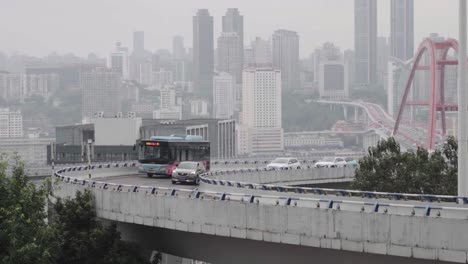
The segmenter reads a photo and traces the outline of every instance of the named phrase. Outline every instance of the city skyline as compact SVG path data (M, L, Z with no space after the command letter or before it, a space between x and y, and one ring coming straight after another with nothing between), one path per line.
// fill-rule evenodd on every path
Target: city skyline
M216 37L222 30L222 17L231 4L226 1L215 1L205 0L194 3L177 0L163 5L140 0L127 5L123 3L108 6L105 1L93 3L94 9L88 10L86 0L78 5L71 3L62 3L56 0L44 0L38 6L35 2L17 1L4 4L0 17L0 30L5 33L0 36L0 41L3 45L0 50L9 53L15 52L37 56L45 56L55 51L62 54L71 52L82 57L92 52L104 57L112 44L119 40L126 46L131 46L132 41L131 36L133 31L141 30L146 32L146 46L151 52L160 49L170 49L173 35L181 35L186 39L186 43L192 43L191 20L196 10L209 6L210 13L214 18L214 32ZM306 56L325 41L332 41L343 50L353 48L353 1L339 0L323 1L310 3L304 1L289 3L287 7L279 1L269 1L268 6L262 0L251 3L244 0L236 2L236 6L244 17L244 46L258 36L269 39L274 30L283 29L297 31L300 36L301 57ZM446 1L442 2L435 0L415 0L415 45L422 38L433 32L446 36L456 36L457 30L456 22L457 12L456 1ZM390 37L390 1L379 1L378 14L378 36ZM59 9L63 6L63 13L50 13L46 6L55 6L54 10ZM110 8L109 12L114 15L101 19L103 8ZM25 15L37 23L23 23ZM80 16L86 11L87 18L85 22ZM142 14L136 17L131 14L139 10ZM444 21L437 24L433 23L434 20ZM62 27L56 26L59 19ZM11 16L20 13L24 16ZM71 13L67 10L78 10ZM261 12L262 16L254 15Z

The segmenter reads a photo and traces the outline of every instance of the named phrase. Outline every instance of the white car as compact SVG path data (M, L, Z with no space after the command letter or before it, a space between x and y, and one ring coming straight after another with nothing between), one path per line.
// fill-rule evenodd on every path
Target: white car
M316 162L314 166L316 168L330 168L341 167L345 167L347 163L345 159L341 157L326 157L320 161Z
M299 169L301 166L301 164L298 159L294 158L277 158L267 165L267 168L281 169L290 168L294 168Z

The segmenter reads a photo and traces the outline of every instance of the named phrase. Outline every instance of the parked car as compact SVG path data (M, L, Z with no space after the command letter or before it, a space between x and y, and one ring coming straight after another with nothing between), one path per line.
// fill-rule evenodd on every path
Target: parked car
M286 158L277 158L268 164L267 167L268 168L282 169L289 168L297 168L297 169L301 168L301 164L297 158L294 158L288 157Z
M346 157L348 158L345 158L347 168L348 167L357 167L358 165L358 164L357 160L354 159L350 157Z
M184 161L186 162L181 162L172 173L172 182L173 184L182 183L190 183L198 185L200 180L200 175L206 172L206 170L202 162L192 162Z
M343 167L347 165L347 163L344 158L340 157L326 157L316 163L315 163L314 167L317 168L326 168Z

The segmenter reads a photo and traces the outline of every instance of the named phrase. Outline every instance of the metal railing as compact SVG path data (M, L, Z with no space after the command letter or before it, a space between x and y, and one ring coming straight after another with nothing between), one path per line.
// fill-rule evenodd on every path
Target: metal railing
M246 183L244 187L266 189L270 188L283 194L288 190L299 193L312 193L328 196L318 197L297 197L286 195L244 194L246 193L202 191L179 188L174 188L120 184L104 182L96 180L79 179L64 175L69 172L125 167L135 167L137 163L119 163L114 164L86 165L64 168L54 172L54 177L66 184L71 184L81 186L85 188L110 191L143 194L151 196L167 196L177 198L222 201L233 201L242 203L302 207L377 213L432 217L448 217L466 219L468 215L468 207L460 206L443 206L435 202L444 202L468 204L468 197L429 195L407 194L342 190L311 188L301 188L261 185ZM410 203L391 203L391 200L406 200ZM346 197L360 197L366 199L360 200L347 200ZM378 200L372 201L373 198L386 198L390 201L384 202ZM426 202L426 204L411 204L410 201L417 201ZM328 194L336 196L331 198Z

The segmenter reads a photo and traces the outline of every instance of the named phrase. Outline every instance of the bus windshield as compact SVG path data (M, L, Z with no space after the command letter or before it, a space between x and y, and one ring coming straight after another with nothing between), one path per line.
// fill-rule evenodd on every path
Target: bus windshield
M152 162L163 163L167 163L171 162L170 152L168 147L160 146L147 146L143 145L145 146L141 146L141 150L139 158L141 160Z

